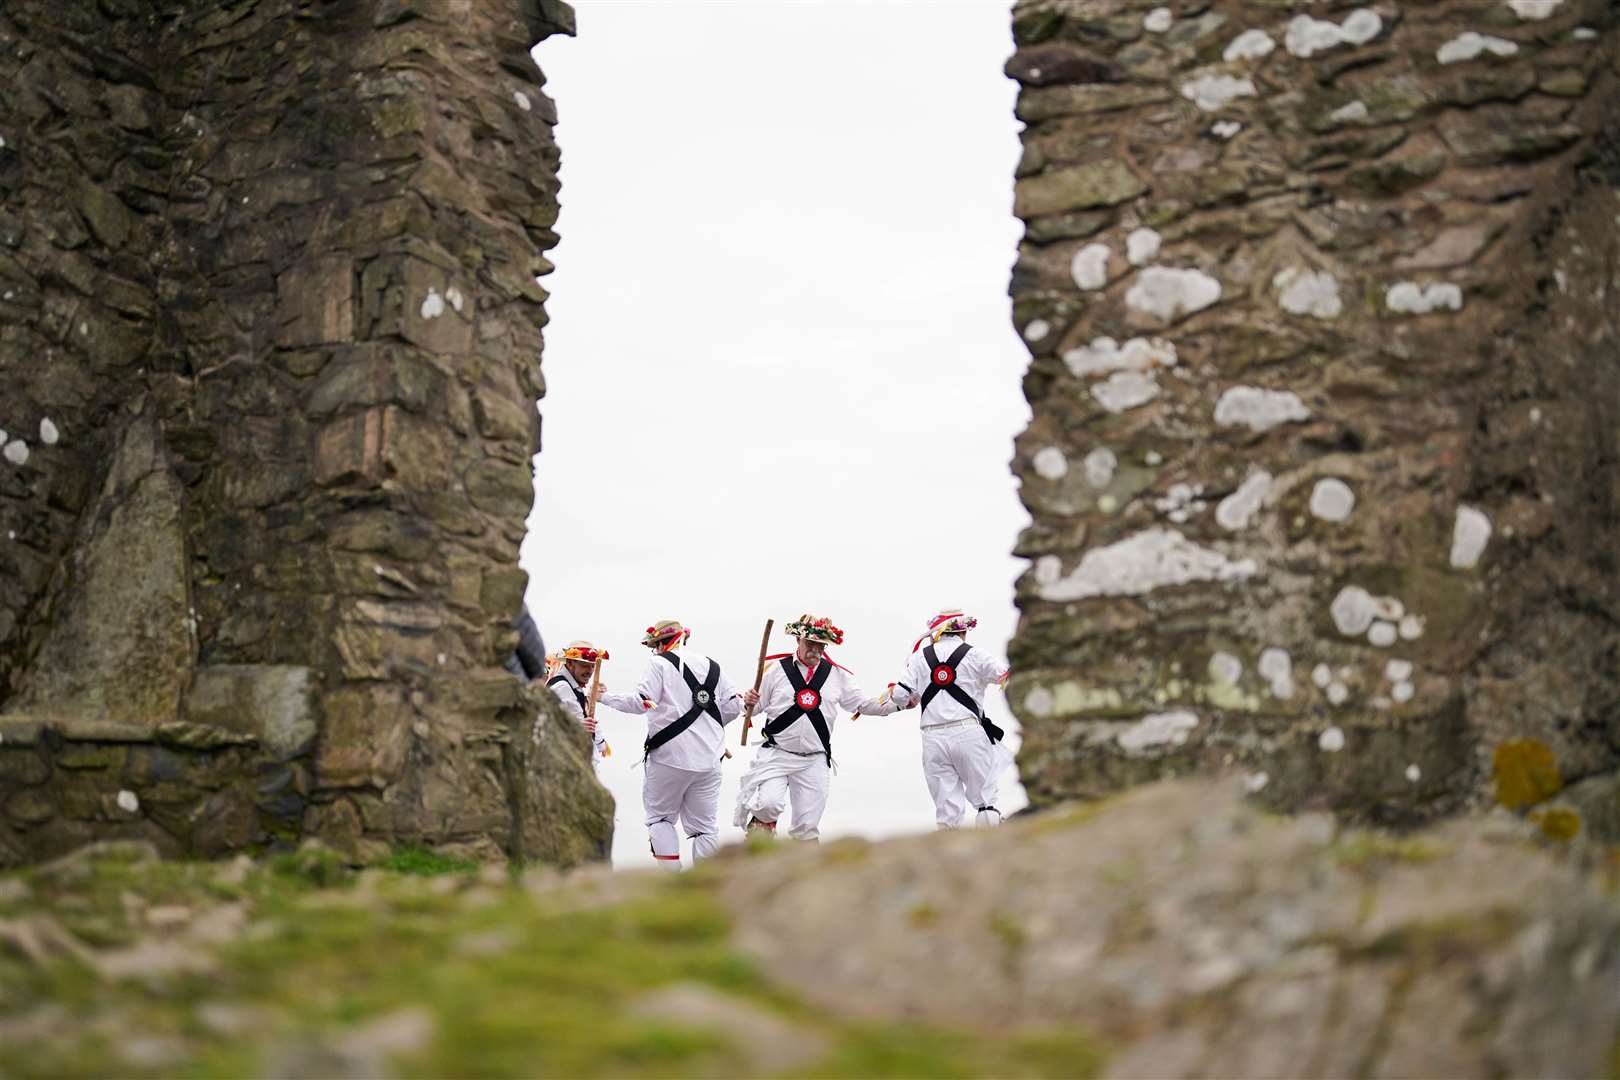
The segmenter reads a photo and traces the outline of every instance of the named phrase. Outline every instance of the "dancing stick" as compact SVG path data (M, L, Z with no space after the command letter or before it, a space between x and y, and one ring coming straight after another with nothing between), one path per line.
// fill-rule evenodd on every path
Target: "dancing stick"
M775 621L768 618L766 622L759 652L759 662L757 666L753 689L756 695L761 685L771 632ZM748 733L752 724L753 705L749 705L745 710L741 739L741 745L746 745Z

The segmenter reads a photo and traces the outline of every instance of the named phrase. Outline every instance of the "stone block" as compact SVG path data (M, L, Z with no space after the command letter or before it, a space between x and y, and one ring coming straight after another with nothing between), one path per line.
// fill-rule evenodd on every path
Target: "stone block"
M405 763L414 712L406 699L404 688L395 684L348 685L325 694L322 699L323 723L316 761L317 782L321 788L384 787L399 777Z
M35 787L17 790L5 801L4 810L6 816L19 823L27 825L38 824L55 816L58 809L56 799L50 789Z
M1015 187L1015 215L1025 218L1117 205L1145 193L1149 187L1120 160L1106 159L1088 164L1051 170L1038 176L1019 181Z
M527 461L515 462L486 458L467 469L465 481L468 495L475 507L496 517L514 521L522 521L526 519L533 502L534 492L530 465Z
M291 759L309 750L319 729L313 677L310 668L290 665L213 665L199 668L187 699L187 715L192 721L255 737L267 752L279 760Z
M475 300L470 288L448 271L423 259L412 257L404 261L402 271L403 291L399 316L399 332L408 341L432 352L446 356L470 352L473 344Z
M277 345L294 349L317 345L352 341L354 332L354 267L352 259L340 256L326 256L287 270L277 278L277 317L279 328Z
M371 344L342 352L326 365L310 392L306 409L311 415L320 416L343 412L358 406L398 404L418 413L440 413L443 409L450 379L413 348Z
M48 779L51 773L51 767L37 749L30 747L0 747L0 784L39 784Z
M393 409L379 407L331 421L316 433L314 456L314 476L316 483L325 486L337 484L379 484L384 477L383 450L391 423Z

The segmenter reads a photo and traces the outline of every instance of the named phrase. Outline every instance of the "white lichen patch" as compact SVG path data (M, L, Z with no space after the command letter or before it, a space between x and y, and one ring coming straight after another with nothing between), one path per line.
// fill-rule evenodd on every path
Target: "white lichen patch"
M1055 481L1064 477L1068 471L1068 461L1062 450L1054 445L1040 449L1033 457L1032 462L1036 474L1046 479Z
M1414 666L1411 661L1400 659L1390 659L1386 664L1384 670L1384 677L1393 684L1409 680L1414 670Z
M1413 763L1408 765L1404 773L1406 779L1412 783L1420 782L1422 775L1421 769L1417 764Z
M1082 291L1094 291L1102 289L1106 284L1108 263L1111 257L1111 250L1104 244L1090 244L1081 249L1071 260L1071 277Z
M1393 685L1391 696L1396 703L1405 703L1411 700L1414 695L1414 688L1412 682L1404 680Z
M1287 312L1326 320L1335 318L1342 313L1343 307L1337 281L1330 273L1289 268L1274 275L1272 287L1280 292L1279 303Z
M1368 631L1376 616L1374 598L1363 587L1351 585L1341 589L1330 605L1330 614L1338 631L1345 636L1358 637Z
M1219 651L1211 656L1207 666L1208 673L1212 681L1225 686L1235 686L1242 677L1243 669L1242 661L1235 655L1223 651Z
M29 447L20 439L15 439L5 445L3 452L4 458L14 465L19 466L25 465L29 459L30 455Z
M1127 252L1127 260L1134 266L1144 266L1159 254L1162 244L1161 234L1151 228L1141 227L1131 232L1126 238Z
M1121 346L1114 338L1098 337L1088 345L1067 351L1062 355L1066 365L1075 376L1084 377L1119 371L1147 371L1157 368L1169 368L1178 365L1178 355L1174 345L1163 339L1131 338Z
M1222 287L1217 280L1199 270L1151 266L1140 272L1125 298L1127 306L1167 322L1208 308L1221 299Z
M1420 616L1410 614L1400 619L1398 626L1400 637L1404 640L1416 640L1422 637L1425 627L1424 621Z
M1508 0L1508 5L1521 20L1528 21L1535 21L1547 19L1562 5L1563 0Z
M1459 285L1452 283L1436 283L1425 286L1406 280L1391 286L1386 292L1386 306L1393 312L1419 315L1442 309L1461 310L1463 303L1463 292Z
M1143 716L1139 721L1119 733L1116 737L1118 744L1129 753L1138 753L1156 747L1184 745L1199 723L1197 715L1190 711L1178 710Z
M1288 52L1296 57L1305 58L1347 44L1364 44L1374 39L1383 31L1382 17L1368 7L1353 12L1341 25L1299 14L1289 23L1284 43Z
M1367 120L1370 114L1367 106L1364 102L1357 100L1340 107L1329 114L1329 119L1336 124L1358 123Z
M1249 475L1240 486L1217 505L1215 516L1218 524L1229 532L1248 528L1273 486L1273 475L1264 470L1256 470Z
M427 295L420 306L419 313L423 319L432 319L441 316L445 309L445 299L435 288L430 288Z
M465 300L464 296L460 290L454 286L450 286L445 293L445 298L458 313L463 311Z
M514 91L513 98L518 107L526 112L532 110L532 104L531 100L526 94L521 91Z
M116 805L121 809L129 813L134 813L138 811L140 805L138 797L134 792L124 788L118 792L116 798Z
M1193 514L1200 513L1207 508L1207 502L1202 499L1203 486L1185 483L1171 484L1164 497L1154 500L1154 507L1176 524L1185 523Z
M1349 689L1342 681L1332 681L1326 689L1326 695L1330 704L1337 706L1345 704L1349 697Z
M1291 656L1287 650L1274 646L1263 650L1259 658L1257 666L1258 673L1267 680L1273 696L1281 700L1293 698L1295 691Z
M1520 48L1512 41L1468 31L1442 45L1437 51L1436 58L1440 64L1445 65L1472 60L1487 52L1499 57L1508 57L1516 54Z
M39 437L42 444L47 445L54 445L60 440L60 432L57 426L49 417L41 419L39 427ZM0 441L5 437L0 434Z
M1355 496L1351 488L1343 481L1337 478L1324 478L1315 483L1309 503L1309 512L1320 520L1337 523L1348 519L1355 508Z
M1323 751L1333 753L1342 750L1345 745L1345 739L1344 732L1338 726L1331 726L1320 733L1318 740L1319 746Z
M1395 624L1382 620L1378 620L1373 622L1367 633L1369 643L1375 647L1386 648L1394 645L1398 638L1397 628Z
M1244 426L1257 433L1266 431L1283 423L1304 421L1311 415L1298 396L1290 391L1277 391L1247 386L1236 386L1225 391L1217 404L1214 415L1215 422L1221 426Z
M1182 84L1180 92L1183 97L1193 102L1201 110L1207 112L1217 112L1238 98L1255 96L1257 92L1251 79L1224 74L1206 74Z
M1269 782L1269 774L1262 771L1245 776L1243 783L1246 793L1255 794L1264 789Z
M1450 566L1460 569L1470 569L1476 565L1483 554L1491 536L1492 530L1490 519L1478 509L1464 505L1458 507L1455 517L1453 539L1450 554Z
M1212 126L1211 133L1220 139L1229 140L1241 132L1243 124L1233 121L1221 121Z
M1093 398L1109 412L1118 414L1152 401L1160 395L1160 388L1153 376L1134 371L1120 371L1114 373L1106 380L1093 386L1091 392Z
M1588 27L1577 27L1572 32L1573 39L1579 41L1589 41L1594 40L1599 36L1595 29Z
M1051 324L1046 319L1035 319L1026 325L1023 335L1027 342L1036 343L1044 339L1050 334Z
M1149 466L1156 467L1164 462L1163 455L1156 451L1149 450L1144 456L1144 462Z
M1103 446L1091 451L1082 462L1087 483L1093 488L1099 490L1105 489L1111 482L1117 467L1117 458L1113 451Z
M1161 34L1168 31L1173 24L1173 13L1169 7L1157 7L1148 12L1143 19L1143 28L1150 33Z
M1023 702L1024 710L1037 717L1045 717L1051 715L1054 703L1054 697L1051 691L1043 686L1037 686L1026 695Z
M1223 60L1229 63L1264 58L1274 51L1276 46L1274 41L1268 33L1258 28L1253 28L1243 32L1231 41L1223 52Z
M1326 663L1319 663L1312 669L1312 682L1319 688L1325 689L1332 681L1332 670Z
M1043 599L1057 603L1094 597L1144 595L1157 589L1193 583L1238 581L1253 576L1259 568L1253 559L1231 560L1220 552L1197 545L1175 530L1156 526L1115 543L1088 551L1077 568L1066 577L1053 576L1039 592ZM1041 576L1041 566L1037 564L1037 581Z

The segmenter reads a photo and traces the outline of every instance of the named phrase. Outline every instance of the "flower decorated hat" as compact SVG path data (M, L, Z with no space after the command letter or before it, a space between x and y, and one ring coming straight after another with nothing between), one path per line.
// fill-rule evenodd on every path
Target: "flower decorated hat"
M923 642L930 640L937 643L946 634L963 634L977 626L977 619L967 615L960 609L950 608L941 611L929 620L927 630L918 640L913 651L921 646Z
M644 646L660 651L664 651L676 647L690 637L691 631L678 620L659 620L647 628L641 641Z
M609 653L604 649L598 648L588 641L582 639L570 642L561 652L561 659L565 661L581 661L589 663L595 663L609 659Z
M783 631L790 636L808 640L821 642L825 645L842 645L844 638L844 632L834 625L829 618L813 616L807 613L802 615L796 620L789 622Z

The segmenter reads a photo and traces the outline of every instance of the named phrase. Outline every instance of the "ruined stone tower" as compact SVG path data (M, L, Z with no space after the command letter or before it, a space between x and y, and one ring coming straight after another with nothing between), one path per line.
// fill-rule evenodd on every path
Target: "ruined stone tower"
M400 841L569 862L605 854L610 800L590 776L582 735L551 720L500 667L526 582L516 558L532 496L545 275L557 209L555 114L527 51L540 37L572 30L572 12L557 0L106 0L99 4L12 0L0 10L0 422L0 866L112 835L151 839L165 851L204 854L312 835L361 853Z
M1596 0L1359 3L1024 0L1014 14L1024 145L1015 208L1027 227L1012 285L1016 325L1034 357L1025 384L1035 414L1014 462L1034 522L1017 549L1033 563L1020 582L1012 699L1026 729L1022 774L1037 805L1178 772L1235 766L1262 797L1284 807L1327 806L1387 823L1410 823L1490 800L1538 811L1552 832L1591 826L1620 835L1620 578L1620 273L1620 109L1613 5Z

